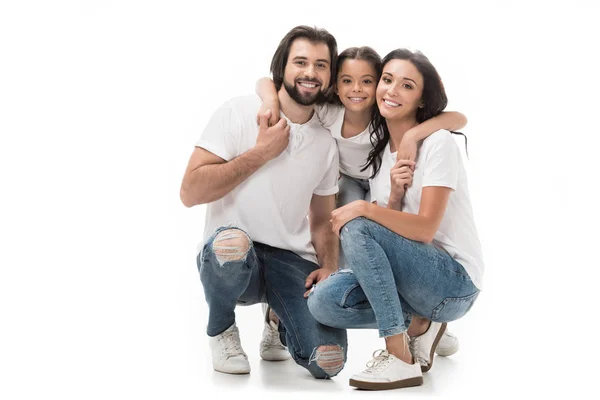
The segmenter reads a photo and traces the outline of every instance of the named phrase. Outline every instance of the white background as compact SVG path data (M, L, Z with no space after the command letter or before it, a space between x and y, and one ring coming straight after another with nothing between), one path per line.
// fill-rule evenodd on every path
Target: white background
M372 45L382 56L398 46L421 50L431 59L443 78L450 101L448 109L464 112L468 117L470 187L486 261L485 288L471 314L449 326L461 339L462 350L450 359L437 358L422 387L376 394L380 396L437 396L471 398L478 396L593 393L597 356L597 233L598 215L592 190L597 184L598 89L598 7L594 1L538 2L515 1L467 2L380 1L216 2L209 6L198 1L84 0L80 1L3 1L0 6L0 236L0 399L52 398L69 399L199 399L207 396L240 397L275 391L278 396L312 398L366 395L347 386L349 375L362 369L372 351L384 345L374 331L350 331L348 364L338 377L328 382L315 381L291 362L272 364L259 361L258 344L262 328L260 306L238 310L238 321L253 370L249 377L230 377L212 371L205 332L207 310L194 261L203 226L204 207L187 209L179 202L179 185L193 145L211 114L227 98L252 92L257 78L267 75L271 57L280 39L291 28L302 23L326 28L337 38L340 51L350 46Z

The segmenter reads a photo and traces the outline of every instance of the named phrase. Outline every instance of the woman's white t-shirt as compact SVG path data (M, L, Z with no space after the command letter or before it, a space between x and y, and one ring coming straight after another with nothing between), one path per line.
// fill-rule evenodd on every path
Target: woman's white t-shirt
M481 290L484 267L481 247L473 216L466 175L459 149L451 133L443 129L432 134L421 142L418 151L412 185L407 190L404 197L402 211L413 214L418 214L421 200L422 187L431 186L441 186L453 189L442 221L433 239L433 244L443 249L464 267L474 284ZM383 152L381 168L377 175L370 181L371 198L380 206L386 207L389 200L391 185L389 172L396 162L397 152L391 153L388 143Z

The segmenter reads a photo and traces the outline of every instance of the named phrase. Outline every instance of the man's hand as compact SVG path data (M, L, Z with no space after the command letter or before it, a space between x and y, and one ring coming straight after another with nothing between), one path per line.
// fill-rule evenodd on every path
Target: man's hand
M279 101L272 101L264 100L259 110L257 117L257 124L261 125L260 124L260 120L261 116L265 114L270 110L270 115L268 119L268 127L274 126L280 119Z
M305 288L309 289L304 293L304 298L308 298L313 286L319 282L325 279L334 272L337 270L326 268L321 268L312 272L306 279Z
M398 209L401 201L408 187L412 184L415 162L410 160L399 159L390 171L391 190L390 197L388 202L394 209Z
M267 162L279 156L287 147L289 142L290 127L284 118L280 119L278 123L271 127L268 126L268 121L271 116L271 111L267 109L267 112L260 116L260 124L259 131L255 148L260 151Z

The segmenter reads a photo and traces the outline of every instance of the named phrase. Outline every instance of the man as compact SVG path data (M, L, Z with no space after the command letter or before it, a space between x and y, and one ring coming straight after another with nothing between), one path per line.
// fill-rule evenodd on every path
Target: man
M304 295L307 287L326 278L338 268L338 242L330 227L330 214L335 206L334 196L337 191L338 165L336 145L329 132L322 127L314 112L314 104L324 100L324 92L330 89L337 56L337 45L334 37L326 31L300 25L291 30L282 40L272 60L271 69L277 88L283 118L275 126L268 127L269 111L260 117L260 126L256 125L256 116L261 104L257 95L232 99L219 108L211 118L192 154L182 182L181 200L187 207L208 203L203 247L197 259L200 275L209 309L208 333L215 370L227 373L250 373L250 365L241 345L235 321L235 305L267 302L279 319L279 336L296 362L317 378L333 377L342 369L346 358L346 331L319 324L309 312Z

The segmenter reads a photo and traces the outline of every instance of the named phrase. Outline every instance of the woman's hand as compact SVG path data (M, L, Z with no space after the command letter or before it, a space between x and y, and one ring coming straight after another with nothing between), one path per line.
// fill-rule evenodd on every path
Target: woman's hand
M370 204L363 200L357 200L335 210L331 214L331 218L332 228L335 234L339 237L339 233L342 227L351 220L362 216L366 216L367 211Z
M411 186L413 178L415 162L410 160L403 159L399 159L390 171L390 176L391 186L390 197L388 203L389 208L400 210L400 205L408 187Z

